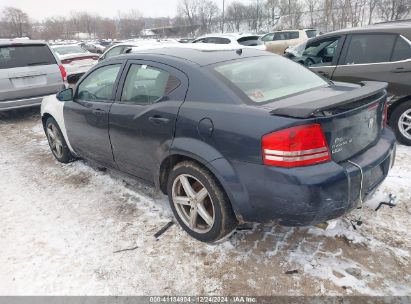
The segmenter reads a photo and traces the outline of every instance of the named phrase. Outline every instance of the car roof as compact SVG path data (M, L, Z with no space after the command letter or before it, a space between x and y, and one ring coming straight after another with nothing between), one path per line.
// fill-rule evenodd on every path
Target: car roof
M200 66L204 66L226 61L242 58L264 56L269 56L267 55L276 56L274 54L264 51L256 49L244 47L222 47L219 45L215 46L203 45L200 47L165 46L156 48L140 50L127 54L112 57L106 60L127 59L154 59L155 56L161 63L166 58L181 62L194 64Z
M52 48L65 47L74 46L78 47L80 45L76 44L56 44L49 46Z
M0 46L11 45L26 45L41 44L46 45L47 43L43 40L36 40L24 39L20 39L16 38L18 39L0 39Z
M380 32L395 33L399 33L406 32L411 34L411 20L403 20L405 21L400 21L384 22L366 26L360 27L343 29L323 34L320 37L332 35L337 34L362 33Z

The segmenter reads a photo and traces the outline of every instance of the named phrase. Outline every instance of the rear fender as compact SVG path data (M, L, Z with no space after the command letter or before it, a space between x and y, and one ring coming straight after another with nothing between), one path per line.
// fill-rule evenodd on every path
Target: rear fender
M203 141L189 138L176 138L173 143L170 155L179 155L194 159L195 160L205 166L217 179L226 193L230 201L237 218L242 223L242 215L244 208L249 208L248 198L248 194L245 188L242 184L232 164L225 158L214 148Z

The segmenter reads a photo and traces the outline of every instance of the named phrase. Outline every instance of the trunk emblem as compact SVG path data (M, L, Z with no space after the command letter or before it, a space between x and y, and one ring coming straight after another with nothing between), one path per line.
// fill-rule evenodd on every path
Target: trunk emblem
M368 126L370 129L374 127L375 123L375 119L374 118L370 118L368 124Z

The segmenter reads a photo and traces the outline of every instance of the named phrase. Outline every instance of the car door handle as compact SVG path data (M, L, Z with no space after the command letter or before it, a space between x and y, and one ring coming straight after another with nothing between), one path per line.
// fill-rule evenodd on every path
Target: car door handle
M148 118L149 121L156 124L164 124L169 122L170 120L167 118L162 117L158 115L154 115L156 116L152 116Z
M96 109L91 112L96 116L101 116L105 115L106 112L104 110L98 109Z
M321 75L329 78L330 74L329 76L329 73L322 71L318 71L317 73Z
M393 73L404 73L411 72L411 69L402 67L398 67L391 71Z

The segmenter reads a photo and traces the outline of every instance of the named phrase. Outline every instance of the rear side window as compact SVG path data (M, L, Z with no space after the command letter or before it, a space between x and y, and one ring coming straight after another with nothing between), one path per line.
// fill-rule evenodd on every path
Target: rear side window
M51 51L48 46L44 45L14 45L12 46L0 46L0 69L6 69L10 68L23 67L43 65L49 65L56 64L56 61Z
M410 43L403 38L404 37L399 36L398 38L393 52L392 61L399 61L409 59L411 58L411 47Z
M298 39L299 37L299 33L298 31L294 31L292 32L288 32L288 38L286 39Z
M275 99L298 93L318 87L327 85L327 82L317 75L301 65L279 56L263 56L255 58L248 58L218 65L214 69L230 83L247 95L250 100L257 103L262 103L271 101Z
M220 44L229 44L230 42L231 41L227 38L217 37L211 37L207 38L205 42L207 43Z
M122 102L136 103L141 104L150 104L159 100L164 96L167 95L174 90L180 85L180 81L175 77L171 75L166 71L145 65L132 64L128 72L124 86L121 99Z
M275 41L280 40L284 40L288 39L287 36L288 38L287 32L276 32L275 34L274 32L274 36L273 40Z
M367 35L353 35L349 44L345 62L345 64L363 64L370 63L389 62L391 57L391 53L393 49L396 36L391 34L369 34Z

